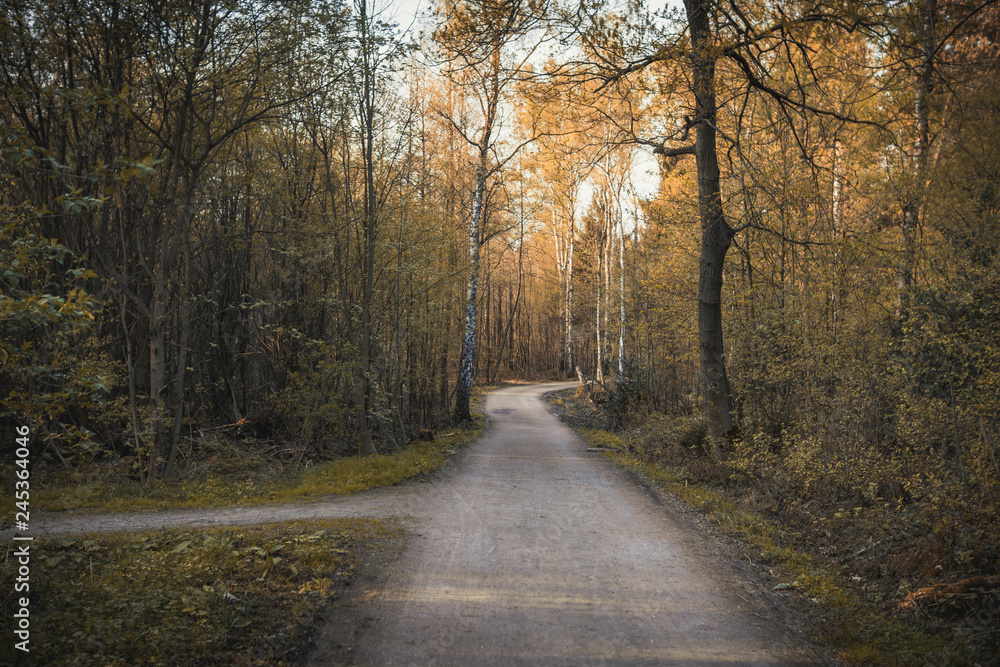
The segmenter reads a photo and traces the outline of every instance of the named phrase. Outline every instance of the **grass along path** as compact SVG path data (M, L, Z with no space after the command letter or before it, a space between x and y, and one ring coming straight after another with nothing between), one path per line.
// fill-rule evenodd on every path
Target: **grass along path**
M32 487L32 509L51 513L32 516L31 571L31 652L25 656L8 641L0 651L0 664L209 665L284 665L300 657L324 608L349 581L360 564L395 557L405 534L390 493L381 498L362 497L345 503L293 504L390 486L425 477L442 469L459 449L479 437L487 423L480 414L472 425L453 428L430 442L420 441L392 454L347 458L318 465L286 479L270 481L207 475L199 479L152 486L66 479L43 479ZM0 585L12 591L19 562L9 547L0 566ZM14 595L0 601L8 636L13 636ZM369 506L375 510L364 518L334 517L338 514L367 514ZM50 512L68 509L87 510L89 514Z
M454 453L481 435L487 423L480 415L472 425L450 429L432 441L418 441L397 452L366 457L350 457L316 465L284 479L270 480L236 477L213 473L198 478L144 486L137 482L117 483L106 481L87 481L72 473L42 479L32 486L32 509L44 511L81 510L89 512L129 512L176 509L260 506L312 500L325 496L351 494L370 489L390 486L429 475L442 469ZM8 506L3 516L13 516L13 498L5 496Z
M340 519L199 530L166 530L68 538L36 538L31 544L30 653L22 653L8 640L0 651L0 664L201 665L274 665L296 659L305 647L325 605L348 583L359 564L394 553L404 534L396 522L376 519ZM9 549L3 560L0 582L10 592L19 563ZM13 637L14 595L0 601L6 636Z

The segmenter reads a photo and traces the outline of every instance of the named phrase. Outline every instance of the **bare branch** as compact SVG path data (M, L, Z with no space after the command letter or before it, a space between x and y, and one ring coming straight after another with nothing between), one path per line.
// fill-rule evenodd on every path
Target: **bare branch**
M754 73L753 69L742 53L731 51L726 53L727 57L737 63L747 79L748 84L755 89L771 97L782 105L786 105L821 116L831 117L844 122L869 126L885 130L883 125L874 121L859 119L851 115L845 115L835 111L824 109L808 104L804 99L800 100L793 99L788 95L766 84Z
M684 155L692 155L695 153L695 149L694 145L689 145L678 147L666 147L662 145L657 145L650 141L638 141L635 143L640 143L645 145L654 146L653 154L665 157L676 157Z

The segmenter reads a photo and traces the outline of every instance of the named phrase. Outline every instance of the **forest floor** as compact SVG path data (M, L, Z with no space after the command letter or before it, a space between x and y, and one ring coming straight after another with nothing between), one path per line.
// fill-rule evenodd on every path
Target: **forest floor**
M539 396L570 384L505 387L488 395L484 406L491 426L484 436L458 454L453 464L426 483L414 483L306 504L154 512L137 514L50 514L33 517L32 532L47 535L202 527L344 517L397 517L408 538L360 566L356 576L318 623L313 647L297 653L308 664L754 664L827 664L833 660L806 639L803 617L787 608L773 591L775 581L739 559L729 544L707 537L696 516L594 450L546 410Z

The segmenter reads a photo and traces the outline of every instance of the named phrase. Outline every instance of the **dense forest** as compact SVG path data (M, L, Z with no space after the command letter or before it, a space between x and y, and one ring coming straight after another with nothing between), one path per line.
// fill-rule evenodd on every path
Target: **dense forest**
M641 428L648 454L698 465L788 507L885 507L887 531L920 537L921 547L877 566L899 574L1000 573L1000 6L990 0L685 0L684 5L527 0L442 0L414 21L390 5L330 0L74 0L59 2L5 1L0 18L2 185L0 192L0 416L5 434L30 424L37 467L80 469L114 460L139 484L169 483L223 438L293 465L400 449L420 435L469 419L472 387L511 381L576 378L616 429Z

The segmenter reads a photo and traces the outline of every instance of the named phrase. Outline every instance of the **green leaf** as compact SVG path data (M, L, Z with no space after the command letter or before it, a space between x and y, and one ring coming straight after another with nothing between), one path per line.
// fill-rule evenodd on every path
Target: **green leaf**
M171 551L171 553L179 553L185 550L192 544L192 540L187 540L182 542L176 546Z

